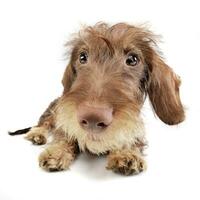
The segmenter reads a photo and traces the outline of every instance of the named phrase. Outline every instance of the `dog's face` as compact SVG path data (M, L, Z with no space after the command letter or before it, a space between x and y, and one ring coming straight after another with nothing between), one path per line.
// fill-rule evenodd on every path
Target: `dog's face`
M75 138L79 143L80 149L87 149L95 153L102 153L117 148L134 144L143 137L143 126L140 117L140 110L144 102L146 95L149 94L151 102L156 113L162 121L168 124L176 124L180 122L184 119L184 111L179 96L179 89L180 81L170 68L166 65L154 50L153 45L155 45L154 35L150 32L140 28L121 23L110 27L105 24L99 24L93 27L88 27L81 32L78 38L76 38L70 43L72 47L70 62L64 74L63 81L64 90L63 95L58 105L57 114L57 128L61 128L66 132L68 136Z

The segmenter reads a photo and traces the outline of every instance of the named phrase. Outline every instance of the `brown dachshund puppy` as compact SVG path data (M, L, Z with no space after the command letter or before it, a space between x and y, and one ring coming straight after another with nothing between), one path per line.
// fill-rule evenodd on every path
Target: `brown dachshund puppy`
M65 71L62 82L64 89L62 96L52 102L48 108L41 117L37 126L12 133L16 134L28 132L26 138L36 144L46 144L49 133L52 133L54 140L39 157L39 165L44 169L49 171L66 170L80 152L90 152L97 155L106 154L108 159L107 168L119 173L127 175L132 174L137 174L147 168L142 154L145 143L145 137L143 123L140 116L140 112L146 97L148 95L155 112L162 121L170 125L178 124L184 120L184 110L180 100L179 93L180 79L166 63L162 59L156 50L156 36L149 31L141 27L137 27L122 23L111 26L103 23L99 23L93 27L84 28L69 44L71 50L69 63Z

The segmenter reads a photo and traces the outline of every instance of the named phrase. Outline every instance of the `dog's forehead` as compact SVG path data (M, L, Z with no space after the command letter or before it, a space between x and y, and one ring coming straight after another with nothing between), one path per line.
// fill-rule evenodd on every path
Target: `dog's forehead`
M125 24L126 23L120 23L110 27L105 25L104 26L100 25L89 27L83 30L83 34L81 38L83 43L85 43L89 48L93 50L98 48L101 51L105 51L105 48L108 48L110 50L115 50L119 49L121 50L126 48L129 46L138 46L135 44L139 41L142 42L141 31L139 28Z

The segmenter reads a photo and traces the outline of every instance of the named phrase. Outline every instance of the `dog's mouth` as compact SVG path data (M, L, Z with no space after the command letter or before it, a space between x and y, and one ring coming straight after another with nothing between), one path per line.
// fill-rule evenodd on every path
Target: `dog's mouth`
M96 141L101 141L104 134L105 133L99 133L93 132L89 131L91 132L86 132L86 135L88 136L86 136L88 140L94 141L98 142Z
M97 127L89 129L87 128L80 127L84 132L85 135L88 140L95 141L99 141L104 140L102 139L106 136L104 135L107 135L109 130L108 131L109 127L104 127L104 126L102 127Z

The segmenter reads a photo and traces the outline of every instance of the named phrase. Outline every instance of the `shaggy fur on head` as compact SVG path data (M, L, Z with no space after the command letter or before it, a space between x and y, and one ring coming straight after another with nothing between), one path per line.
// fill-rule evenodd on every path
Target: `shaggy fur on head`
M40 134L44 137L46 137L46 133L43 129L53 132L56 139L50 150L52 153L49 157L49 153L42 156L41 166L46 169L52 170L52 167L58 170L69 167L66 164L71 162L75 154L74 149L81 151L88 151L95 154L109 153L108 160L108 169L125 174L137 173L144 169L145 164L141 153L145 143L143 123L140 115L140 111L144 103L145 98L148 95L154 111L163 122L170 125L178 124L184 120L184 110L180 100L179 91L180 79L173 71L163 60L157 51L156 36L151 32L145 28L121 23L111 26L104 23L99 23L92 27L86 27L77 34L68 44L70 59L65 71L62 82L64 88L62 96L54 101L40 118L38 126L45 134ZM99 133L92 132L85 129L80 125L78 118L79 109L82 104L94 108L100 108L104 107L112 109L112 120L111 124ZM36 140L33 133L37 129L33 129L27 138L35 143L38 141L38 133ZM61 166L63 157L65 160L65 165ZM66 141L62 146L58 145L62 141ZM59 157L56 149L59 146ZM57 154L52 160L52 154ZM81 61L81 55L85 60ZM66 161L70 156L70 162ZM67 157L63 155L67 152ZM43 138L42 142L47 140Z

